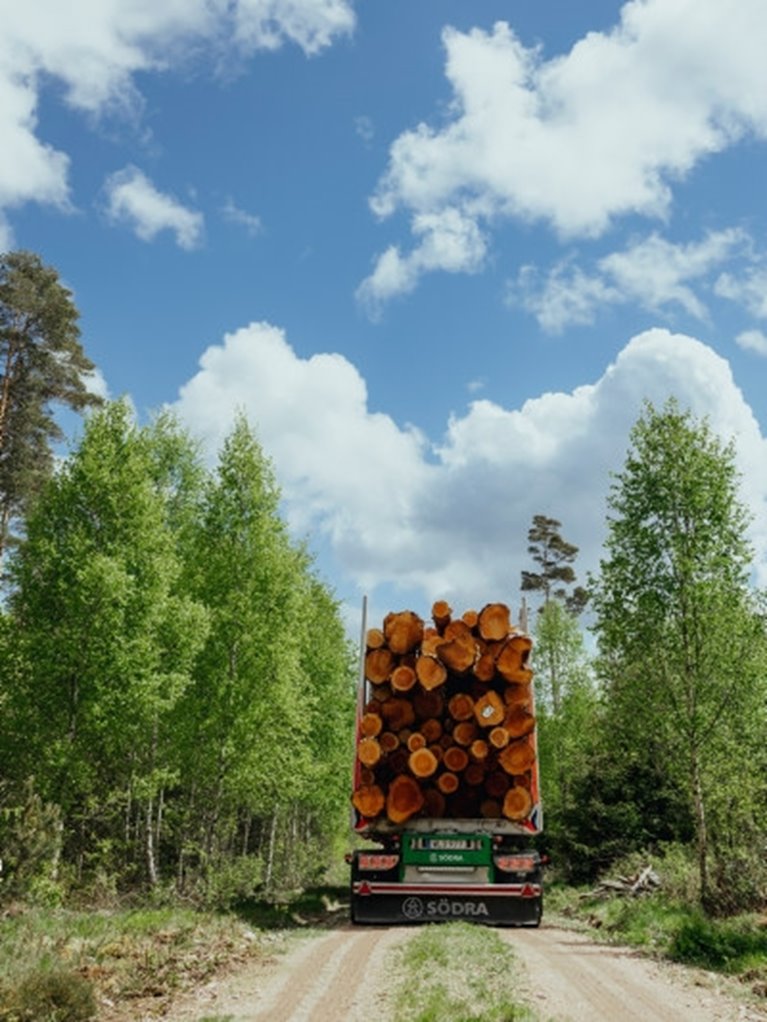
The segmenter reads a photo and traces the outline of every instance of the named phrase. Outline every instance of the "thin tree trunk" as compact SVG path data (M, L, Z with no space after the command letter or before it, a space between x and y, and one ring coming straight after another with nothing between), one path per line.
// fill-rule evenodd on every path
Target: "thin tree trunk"
M155 855L154 832L154 802L151 797L147 803L145 811L145 851L147 870L150 886L155 887L158 881L157 865Z
M266 868L264 880L264 885L267 891L270 889L273 877L277 826L277 810L275 809L271 819L269 834L268 850Z
M696 824L696 837L700 890L700 899L704 909L708 906L710 899L710 884L708 872L708 844L706 816L699 759L697 750L693 748L692 757L692 776L694 807Z

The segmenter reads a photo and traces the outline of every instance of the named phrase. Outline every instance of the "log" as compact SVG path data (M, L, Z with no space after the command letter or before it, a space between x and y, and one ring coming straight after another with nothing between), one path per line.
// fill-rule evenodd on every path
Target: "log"
M392 653L401 655L409 653L419 645L423 637L424 624L421 618L412 611L407 610L399 612L390 612L384 619L383 631L386 642Z
M523 707L517 706L510 709L506 714L504 721L504 728L512 738L520 738L531 733L535 727L535 717Z
M504 720L506 709L502 699L495 691L491 689L474 704L474 715L476 720L480 727L487 728L496 726Z
M464 770L468 763L469 758L467 752L461 747L456 745L449 748L445 749L442 762L447 770L455 773L459 773Z
M463 773L463 778L466 784L474 786L480 785L484 782L485 774L485 770L484 765L480 762L469 762Z
M443 729L441 722L436 717L432 717L425 720L420 726L420 730L429 745L436 743L442 735Z
M377 737L381 731L383 726L383 722L381 716L375 712L366 712L362 717L360 721L360 732L363 737Z
M527 819L530 814L532 807L532 799L530 793L525 787L517 786L510 787L504 797L502 811L504 816L511 820L520 821Z
M501 726L497 726L490 731L488 735L488 739L491 745L498 749L504 749L508 744L511 737L509 730Z
M476 724L472 721L463 721L456 724L452 732L452 739L456 744L464 746L470 746L477 736L477 729Z
M398 735L390 731L383 731L378 737L379 744L384 754L387 754L392 752L400 746L400 740Z
M447 795L451 794L457 790L459 786L459 782L458 777L453 773L448 771L440 774L437 780L437 785L439 789L443 794Z
M479 681L487 683L491 682L495 676L496 670L496 665L493 655L489 652L484 652L477 659L472 668L472 672Z
M484 784L486 793L492 798L503 798L511 783L509 777L504 773L500 771L493 771L486 776Z
M500 817L502 809L501 803L497 800L493 799L484 799L480 805L480 812L482 817L493 819Z
M378 649L385 645L385 640L383 631L377 628L369 628L366 634L366 646L368 650Z
M394 778L389 786L385 805L387 818L393 823L398 824L403 823L422 809L424 802L424 796L419 785L416 780L407 774L400 774Z
M439 765L438 760L428 747L422 747L411 752L408 762L409 768L416 778L425 778L429 777L435 773Z
M508 774L513 775L523 774L531 768L535 762L536 757L534 748L526 737L514 741L501 751L498 757L499 764Z
M469 746L469 753L477 762L483 762L487 759L489 752L488 744L485 740L480 738L472 741Z
M469 640L462 638L451 639L450 641L444 642L437 647L437 655L439 659L448 669L460 674L464 673L472 667L475 661L477 652L476 645L472 636Z
M380 745L377 739L373 737L366 737L359 740L357 748L359 761L365 766L370 767L375 766L381 758L382 752Z
M394 697L387 700L381 704L381 715L386 722L389 730L400 731L412 724L415 720L415 712L412 704L409 700L402 698Z
M509 607L503 603L492 603L487 605L479 612L478 625L478 630L481 637L488 641L499 641L506 638L511 628L510 613Z
M391 672L390 681L391 686L394 691L400 693L408 692L413 688L417 681L416 673L413 667L404 664L400 664Z
M464 721L472 719L474 714L474 701L471 696L466 693L459 692L452 696L448 702L448 711L453 719L457 721Z
M428 691L435 689L443 685L447 679L447 670L445 665L437 656L421 655L416 662L415 670L418 680L423 688Z
M385 647L369 650L365 658L365 677L374 685L379 685L389 680L391 673L395 666L395 659L391 651Z
M520 706L528 710L532 709L533 690L529 684L509 683L506 687L503 694L504 701L508 707Z
M385 804L385 797L383 791L378 785L372 784L359 787L352 795L352 802L354 806L363 817L370 818L375 818L382 812Z
M462 614L461 619L469 628L472 632L477 628L479 616L477 610L469 609Z
M424 735L420 732L415 731L409 736L406 743L408 749L411 753L426 747L427 741Z
M413 706L416 714L420 719L437 718L441 718L444 708L444 699L442 693L436 690L417 689L413 696Z
M443 818L446 810L446 802L445 797L441 791L437 788L429 787L424 790L424 811L427 816L431 818Z
M446 601L442 600L438 600L433 603L432 608L432 619L437 630L442 632L451 619L452 609Z
M437 648L444 640L440 632L435 628L426 627L424 631L424 636L421 643L420 650L421 655L425 655L436 656Z

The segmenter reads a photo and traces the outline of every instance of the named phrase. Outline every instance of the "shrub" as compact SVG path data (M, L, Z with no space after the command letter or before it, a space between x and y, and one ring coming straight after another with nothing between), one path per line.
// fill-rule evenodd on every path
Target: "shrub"
M682 963L725 972L738 972L747 967L751 959L763 959L767 954L767 932L748 920L728 923L710 919L700 912L682 923L671 942L669 954L672 959Z
M92 986L86 979L76 973L62 969L51 971L38 970L28 975L16 989L14 1011L10 1017L19 1022L87 1022L96 1016L97 1006Z

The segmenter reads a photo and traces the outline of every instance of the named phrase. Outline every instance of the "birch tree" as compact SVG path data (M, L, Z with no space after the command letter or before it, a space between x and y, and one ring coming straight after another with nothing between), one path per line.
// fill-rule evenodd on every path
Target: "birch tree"
M722 443L707 424L670 401L660 410L648 404L631 433L631 445L623 470L616 475L609 499L608 534L594 601L601 662L616 746L661 768L684 793L694 825L701 897L705 906L715 902L710 859L725 840L733 838L745 804L753 813L760 795L753 765L762 762L765 699L764 682L764 626L749 585L752 552L746 537L748 516L739 498L733 447Z

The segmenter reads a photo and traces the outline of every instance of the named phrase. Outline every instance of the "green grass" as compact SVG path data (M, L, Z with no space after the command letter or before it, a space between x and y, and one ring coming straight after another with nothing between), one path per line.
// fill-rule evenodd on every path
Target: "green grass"
M491 1022L533 1022L537 1016L523 1001L520 991L521 970L510 948L496 931L464 922L426 926L391 954L390 973L398 978L392 992L393 1022Z
M0 919L0 1022L79 1022L90 1017L86 1008L93 998L122 1002L151 997L160 1001L204 981L224 964L263 955L260 936L235 917L180 909L82 912L37 909L22 910L16 917Z

